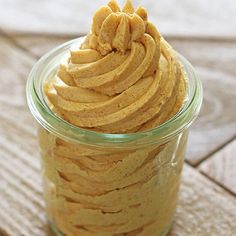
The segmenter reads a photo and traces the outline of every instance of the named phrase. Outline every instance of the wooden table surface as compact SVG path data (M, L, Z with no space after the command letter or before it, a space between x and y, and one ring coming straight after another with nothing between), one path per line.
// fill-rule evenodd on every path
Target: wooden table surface
M167 39L174 47L178 51L191 61L203 83L204 91L204 103L200 116L192 127L183 175L178 207L172 231L170 236L236 236L236 88L236 20L235 15L236 5L234 0L226 0L210 1L201 0L197 1L181 1L163 0L156 1L146 0L138 2L150 9L152 21L159 24ZM26 105L25 92L26 80L30 70L39 57L52 48L68 40L87 32L92 14L97 5L108 1L73 1L49 0L51 1L0 0L0 236L52 236L45 216L40 174L40 162L37 148L36 133L36 125Z

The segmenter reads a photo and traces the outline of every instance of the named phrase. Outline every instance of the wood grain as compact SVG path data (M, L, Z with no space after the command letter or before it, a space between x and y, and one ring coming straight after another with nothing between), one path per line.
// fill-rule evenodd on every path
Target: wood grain
M176 216L173 229L171 236L231 236L236 235L236 228L235 224L236 216L236 203L235 198L228 194L218 186L208 180L191 167L185 166L183 173L181 190L180 191L179 206L177 210Z
M182 186L180 190L179 206L177 210L176 216L173 229L171 236L216 236L232 236L236 234L236 227L235 223L236 217L236 203L234 198L227 194L218 186L205 178L192 168L185 165L184 172L183 170Z
M63 36L59 37L55 36L44 36L28 34L8 34L9 37L13 39L13 41L21 47L28 51L34 56L38 58L58 46L74 38L68 36L67 37Z
M211 157L200 165L199 168L201 172L202 172L222 185L227 188L236 195L236 155L236 140L233 141L233 142L229 144Z
M46 223L43 211L44 205L41 195L41 182L39 176L39 162L37 152L37 145L35 136L36 129L31 115L26 107L25 94L25 88L26 78L33 63L34 59L12 45L8 43L8 39L0 38L0 43L1 47L0 52L0 78L1 82L0 91L0 157L0 222L0 227L11 236L20 235L46 235L44 226L42 228L42 222Z
M109 0L95 0L91 1L77 0L67 0L66 5L64 0L50 0L38 2L39 1L15 0L0 0L0 11L1 19L0 26L5 30L13 32L31 32L39 34L44 32L52 34L65 35L71 34L76 35L88 32L90 27L92 17L95 11L99 6L107 4ZM204 36L223 37L236 37L236 32L235 28L236 22L235 13L236 7L235 0L215 0L215 2L202 0L194 1L178 1L178 5L175 0L132 0L136 6L141 5L147 8L149 13L149 19L159 27L161 32L166 35ZM118 0L122 5L126 0Z
M236 134L236 110L235 108L236 94L235 90L236 86L236 42L212 41L200 41L194 40L190 41L184 40L169 40L171 44L193 64L199 77L202 81L204 90L204 100L202 110L200 116L193 126L189 141L187 156L188 162L192 165L196 165L207 157L212 153L222 147L226 143L234 138Z

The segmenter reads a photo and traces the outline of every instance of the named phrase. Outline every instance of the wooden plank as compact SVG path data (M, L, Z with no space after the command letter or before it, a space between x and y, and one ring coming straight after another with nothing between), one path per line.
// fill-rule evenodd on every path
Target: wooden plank
M236 235L236 228L235 224L236 216L236 203L235 198L228 194L221 188L204 177L191 167L185 166L183 173L181 190L180 193L180 197L173 229L171 236L219 236L229 236Z
M44 36L28 34L19 34L15 35L13 34L8 35L20 46L27 50L32 54L37 57L40 57L49 51L58 46L70 40L72 40L72 37L67 37L63 36L59 37L55 36Z
M187 158L188 162L192 165L196 165L213 152L221 147L230 140L234 138L236 134L236 116L235 107L236 95L235 91L236 85L236 66L236 42L212 41L197 41L179 40L169 40L172 45L182 54L191 61L194 66L199 77L202 81L204 90L204 100L202 110L199 118L193 125L188 147Z
M67 2L54 0L46 1L40 4L36 1L18 0L9 0L11 1L0 0L1 27L5 30L13 32L31 32L39 34L43 33L62 34L71 34L76 35L88 32L90 27L92 17L95 11L99 6L107 4L109 0L90 1L76 0L68 0ZM178 3L174 0L159 0L158 2L151 0L132 0L136 6L141 5L148 9L150 18L152 22L158 25L162 33L166 35L205 36L223 37L236 37L236 33L235 29L236 21L235 15L236 5L234 0L215 0L214 4L210 1L201 0L195 1L178 1ZM125 0L118 0L119 3L123 4Z
M235 156L236 150L236 140L235 140L229 144L200 165L199 168L201 172L213 179L222 185L227 188L236 195L236 160Z
M26 107L25 94L25 85L27 75L34 62L33 58L25 54L19 49L8 43L8 39L0 38L0 82L1 80L0 92L0 175L0 231L11 236L24 235L40 235L44 236L48 235L45 225L46 221L43 210L44 204L41 194L41 182L39 176L39 161L37 153L36 132L36 128L31 115Z

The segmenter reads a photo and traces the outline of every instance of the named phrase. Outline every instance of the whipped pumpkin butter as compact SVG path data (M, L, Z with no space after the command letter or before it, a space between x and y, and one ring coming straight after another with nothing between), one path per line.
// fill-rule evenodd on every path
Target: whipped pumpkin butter
M56 114L75 126L103 133L118 133L123 134L143 131L157 127L173 117L180 109L183 104L186 92L186 87L183 69L174 51L163 38L155 26L148 19L148 14L142 6L135 10L131 1L127 1L122 11L115 1L110 1L108 5L100 8L94 15L91 31L86 37L81 45L74 46L70 51L69 55L61 64L56 77L46 82L45 93L51 107ZM126 149L101 149L86 145L74 144L59 138L41 128L39 134L45 180L45 193L49 218L64 235L71 236L136 236L160 236L167 231L172 219L175 209L184 152L187 136L187 132L180 134L174 139L160 146L151 145L146 147Z
M86 38L83 44L78 48L74 48L70 51L70 55L60 67L57 80L52 82L46 92L48 98L53 105L55 112L72 124L81 127L107 133L126 133L142 131L153 128L163 123L178 112L183 103L185 95L185 82L182 69L174 52L168 44L162 37L154 25L148 21L146 9L140 7L135 11L130 1L128 0L122 12L115 1L111 1L108 5L99 9L94 15L91 32Z

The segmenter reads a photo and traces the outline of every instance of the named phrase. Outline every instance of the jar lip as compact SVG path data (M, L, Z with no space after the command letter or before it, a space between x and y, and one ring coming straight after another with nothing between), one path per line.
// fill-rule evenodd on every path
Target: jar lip
M64 120L51 111L44 98L42 90L43 83L53 65L57 68L61 60L68 52L71 47L80 44L85 37L81 37L70 41L63 44L44 55L33 67L28 77L26 89L27 102L31 112L40 125L50 132L63 139L77 143L84 143L99 146L119 145L120 147L132 143L143 145L154 143L159 143L161 144L166 142L180 133L185 129L188 128L197 116L201 107L203 94L201 81L197 77L195 72L192 66L181 54L177 53L178 56L185 70L188 88L188 99L178 113L166 122L152 129L145 131L135 133L123 134L117 134L101 133L81 128L73 125Z

